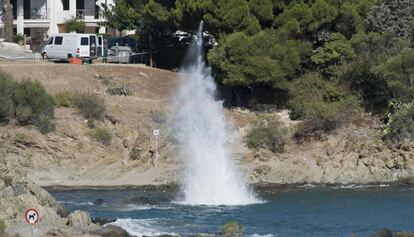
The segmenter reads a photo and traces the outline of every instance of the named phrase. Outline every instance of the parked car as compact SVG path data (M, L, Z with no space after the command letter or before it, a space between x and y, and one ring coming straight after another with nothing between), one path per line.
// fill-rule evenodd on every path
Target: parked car
M115 46L117 45L119 46L123 46L130 47L133 52L137 52L139 51L138 47L139 45L137 41L132 38L128 37L110 37L108 40L108 49L110 49Z
M58 34L54 34L50 36L41 52L42 56L45 60L49 59L68 60L74 57L79 58L95 59L95 58L103 56L103 36L98 36L94 34L65 33L60 33Z
M131 57L132 51L130 47L126 46L120 46L116 45L111 48L108 59L108 62L113 63L131 63Z

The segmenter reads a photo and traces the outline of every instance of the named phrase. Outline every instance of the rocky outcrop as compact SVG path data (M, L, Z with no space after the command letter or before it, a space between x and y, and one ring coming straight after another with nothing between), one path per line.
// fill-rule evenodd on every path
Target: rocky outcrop
M108 225L96 231L92 232L92 234L104 237L132 237L132 236L128 234L128 232L117 226L112 225Z
M379 139L375 129L367 127L348 127L328 136L325 140L299 144L291 143L286 146L286 152L282 153L277 153L265 152L261 150L252 152L244 157L249 168L250 178L255 182L260 182L278 184L294 184L303 183L326 184L362 184L403 183L414 184L414 143L407 143L400 147L395 147L389 146Z
M40 215L40 221L34 226L34 236L58 235L59 236L73 234L80 234L87 233L98 228L98 226L92 223L88 213L78 211L73 213L68 216L64 209L47 191L30 181L26 176L15 171L7 170L3 164L0 168L0 219L5 221L6 225L6 233L13 235L14 234L21 236L31 236L33 227L26 223L24 216L27 209L34 208L38 210Z

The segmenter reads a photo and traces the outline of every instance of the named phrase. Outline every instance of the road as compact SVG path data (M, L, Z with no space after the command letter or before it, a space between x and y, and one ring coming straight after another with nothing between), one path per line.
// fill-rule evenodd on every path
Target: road
M0 46L0 58L3 58L9 60L34 60L41 59L40 54L31 53L26 51L20 47L13 44L5 44L4 46Z

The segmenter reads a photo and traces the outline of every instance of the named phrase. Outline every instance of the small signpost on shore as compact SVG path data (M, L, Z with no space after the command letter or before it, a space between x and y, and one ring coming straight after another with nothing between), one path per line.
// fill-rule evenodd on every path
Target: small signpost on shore
M37 210L33 208L29 208L25 213L25 218L26 222L32 226L32 237L34 236L34 225L38 222L40 218L40 214L39 214L38 210Z
M153 132L153 134L155 138L155 160L153 161L154 167L157 167L158 159L158 137L160 132L159 129L154 129Z

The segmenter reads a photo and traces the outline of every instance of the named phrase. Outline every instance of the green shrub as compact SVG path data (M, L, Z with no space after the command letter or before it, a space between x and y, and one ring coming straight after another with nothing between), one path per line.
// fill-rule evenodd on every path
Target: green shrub
M234 221L231 221L227 223L222 227L221 235L225 237L234 237L243 236L244 230L244 226Z
M332 82L323 79L319 73L309 73L304 75L300 78L293 82L289 89L289 96L288 107L290 110L290 118L296 120L307 119L318 115L322 112L319 110L330 110L351 104L352 108L358 108L359 104L356 98L348 93L346 89Z
M269 149L274 152L283 152L286 141L286 136L288 131L286 127L284 127L277 117L273 116L264 116L255 121L246 136L246 141L249 148L256 149L261 147Z
M6 224L4 220L0 219L0 235L2 232L3 234L6 228Z
M11 118L12 114L13 104L12 95L17 85L17 83L16 82L12 80L10 76L2 72L0 72L0 123L4 122L8 122Z
M54 96L55 105L59 107L71 107L73 103L73 99L74 97L72 93L68 91L64 91L66 92L59 93L55 95Z
M85 23L82 21L75 18L73 18L66 20L64 23L65 32L67 33L74 32L80 33L84 33L85 29Z
M129 96L133 94L132 93L129 89L128 86L128 84L123 83L119 85L114 85L107 88L107 93L111 95Z
M53 130L52 120L54 116L54 102L53 97L48 94L44 88L40 83L36 81L25 80L17 84L12 96L13 102L14 112L13 110L14 119L21 125L33 125L37 126L42 133L45 133Z
M407 141L409 142L414 140L414 102L404 104L397 102L392 102L389 106L387 116L387 122L383 129L383 134L382 139L392 144L400 145Z
M90 119L103 119L105 111L105 104L103 99L99 97L95 94L87 93L83 93L85 94L80 94L75 97L73 101L74 106L79 109L80 112L85 118Z
M87 126L91 129L95 128L95 120L93 119L88 119L87 122Z
M139 160L140 158L141 153L141 149L137 148L139 147L134 146L130 152L129 157L132 160Z
M96 128L93 132L92 136L99 142L106 146L110 145L112 137L112 132L108 129L104 127L99 127L101 128Z
M160 111L151 111L150 114L150 116L153 122L158 124L162 124L166 122L166 117L164 113Z

